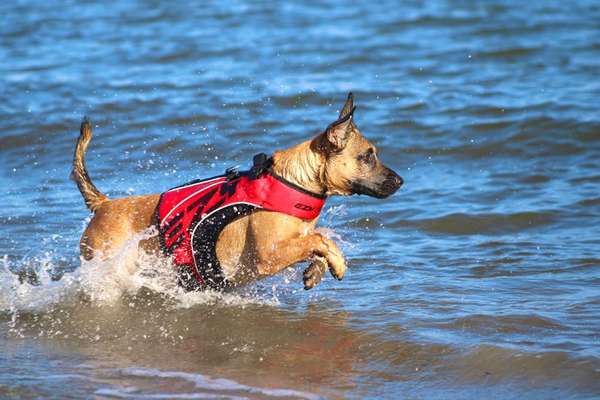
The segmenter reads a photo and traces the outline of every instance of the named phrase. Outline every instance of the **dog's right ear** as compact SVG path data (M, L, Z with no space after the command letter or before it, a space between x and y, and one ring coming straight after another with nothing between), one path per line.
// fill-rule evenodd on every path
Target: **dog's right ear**
M352 112L354 108L354 104L353 100L354 100L352 92L349 92L345 103L342 109L341 110L338 118L340 119L345 117L347 115Z
M353 106L341 117L326 128L325 135L327 140L333 147L336 151L340 151L345 147L349 140L352 132L352 120L355 106ZM352 103L352 95L350 94L346 103ZM342 111L347 107L345 105Z
M328 140L336 150L340 150L344 148L351 134L351 122L355 108L353 93L349 92L345 103L339 114L338 120L331 124L326 131Z

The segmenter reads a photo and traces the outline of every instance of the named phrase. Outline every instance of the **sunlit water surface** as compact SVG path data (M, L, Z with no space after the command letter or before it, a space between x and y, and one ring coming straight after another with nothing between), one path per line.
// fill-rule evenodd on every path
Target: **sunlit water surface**
M191 5L127 1L95 5L69 2L6 2L0 5L0 185L2 189L0 260L0 396L32 398L423 398L592 398L600 396L600 78L600 6L597 1L546 2L494 1L366 2L361 5L338 1L305 5L233 2ZM385 201L361 197L330 199L320 225L337 234L349 261L349 273L341 283L329 277L310 293L302 290L301 265L232 294L184 293L175 286L167 265L156 259L142 260L139 274L126 274L121 258L80 265L77 240L90 217L68 172L81 116L90 115L96 128L87 163L96 184L112 197L157 192L192 179L218 174L231 165L249 166L252 154L287 147L318 133L334 119L349 89L357 95L356 124L379 148L382 159L404 176L405 187ZM42 286L20 285L13 271L37 269ZM67 271L60 282L50 278Z

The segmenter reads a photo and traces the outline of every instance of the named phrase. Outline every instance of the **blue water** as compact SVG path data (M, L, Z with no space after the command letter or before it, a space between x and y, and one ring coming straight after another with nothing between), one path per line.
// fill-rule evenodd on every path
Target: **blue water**
M592 1L550 2L484 1L270 3L216 2L190 5L126 0L113 4L86 4L78 2L5 2L0 7L0 182L3 204L0 210L0 397L111 398L546 398L582 399L600 397L600 17L600 3ZM349 90L356 94L356 125L379 148L381 158L401 174L406 183L396 195L384 201L364 197L332 198L320 225L334 233L349 261L349 272L341 283L329 277L309 293L302 290L302 265L229 295L179 293L161 278L161 263L145 260L149 274L132 277L123 275L117 259L100 265L80 265L77 241L90 217L73 182L68 179L72 154L83 114L93 119L95 136L86 160L96 186L113 197L158 192L195 178L214 175L233 165L249 166L253 154L285 148L319 133L334 120ZM43 285L20 284L13 271L36 269ZM50 279L65 272L62 281Z

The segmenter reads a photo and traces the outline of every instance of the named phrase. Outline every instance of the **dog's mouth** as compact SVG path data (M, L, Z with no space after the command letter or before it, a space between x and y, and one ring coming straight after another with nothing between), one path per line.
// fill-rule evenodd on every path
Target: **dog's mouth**
M403 185L403 179L394 172L390 170L384 180L379 185L374 185L370 182L356 181L352 183L352 192L355 194L366 195L380 199L383 199L388 197L397 191Z

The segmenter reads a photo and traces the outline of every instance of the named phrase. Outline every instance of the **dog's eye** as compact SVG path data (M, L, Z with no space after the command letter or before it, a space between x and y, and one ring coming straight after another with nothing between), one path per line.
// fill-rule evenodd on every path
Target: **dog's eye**
M375 162L375 154L373 149L369 148L368 150L358 156L358 160L365 163L371 164Z

